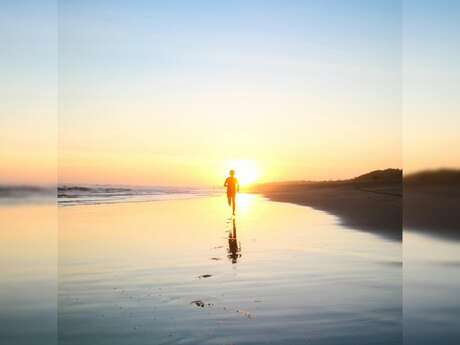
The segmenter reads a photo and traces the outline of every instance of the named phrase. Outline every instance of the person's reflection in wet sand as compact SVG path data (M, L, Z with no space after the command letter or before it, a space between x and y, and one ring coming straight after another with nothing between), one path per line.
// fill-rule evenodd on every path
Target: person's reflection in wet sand
M237 239L236 222L234 216L232 219L232 229L229 233L228 242L228 250L227 248L228 253L227 257L232 261L232 264L236 264L239 257L240 259L241 255L241 244L237 242L239 241Z

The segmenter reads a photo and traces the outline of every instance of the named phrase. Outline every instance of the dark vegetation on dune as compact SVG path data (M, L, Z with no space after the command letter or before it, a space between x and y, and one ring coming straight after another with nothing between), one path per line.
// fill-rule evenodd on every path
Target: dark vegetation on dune
M423 185L452 185L450 186L460 185L460 169L437 169L435 170L427 170L414 173L404 176L404 186Z
M254 185L249 188L250 191L275 189L283 187L292 188L296 188L304 186L307 187L333 187L349 185L357 185L361 186L370 185L382 185L394 183L395 184L402 184L402 170L398 169L389 169L381 170L376 170L359 176L354 178L342 180L335 180L313 181L306 180L292 181L272 182Z

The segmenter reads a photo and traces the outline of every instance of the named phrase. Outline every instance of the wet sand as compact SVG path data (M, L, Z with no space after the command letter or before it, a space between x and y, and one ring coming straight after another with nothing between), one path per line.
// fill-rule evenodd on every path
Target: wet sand
M18 201L4 200L0 206L0 344L29 345L57 345L57 339L57 238L57 209L54 203L43 200L38 204L29 204L22 200Z
M409 175L404 181L404 228L451 240L460 240L460 170L446 170L427 171Z
M288 202L308 206L331 213L340 217L342 224L349 227L378 234L396 240L401 240L402 234L402 227L434 236L441 237L451 240L460 240L459 224L460 204L460 169L443 169L419 172L405 176L403 181L397 170L389 169L373 172L350 180L325 182L297 182L271 183L253 186L248 192L261 194L273 201ZM402 196L404 188L404 199Z
M447 345L458 345L460 338L460 301L457 294L460 289L460 242L438 236L434 237L431 233L415 231L409 228L404 228L404 271L403 276L404 296L403 301L404 319L404 345L440 344Z
M310 208L284 203L270 202L258 196L239 194L237 216L232 218L224 196L139 203L63 207L59 209L59 339L61 344L74 345L95 344L209 344L280 344L293 345L310 343L319 345L342 344L362 344L373 338L373 344L402 344L402 285L401 244L366 233L344 228L333 215Z

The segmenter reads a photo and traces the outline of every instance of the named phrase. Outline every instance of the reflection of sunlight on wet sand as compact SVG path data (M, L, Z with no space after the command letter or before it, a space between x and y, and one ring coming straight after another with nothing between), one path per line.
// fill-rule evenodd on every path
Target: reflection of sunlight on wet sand
M241 193L237 195L237 199L236 203L237 207L237 215L240 214L244 215L248 213L252 207L254 203L255 195Z
M5 207L0 207L0 318L2 322L0 329L0 344L56 344L56 318L57 302L56 298L57 280L57 263L58 257L57 248L57 209L54 203L32 204L25 204L18 205L9 205Z
M82 257L91 258L97 261L126 264L131 263L137 267L151 266L153 262L159 263L177 264L188 252L187 262L202 259L203 251L223 244L222 237L227 241L228 220L232 213L225 195L216 197L181 200L89 206L76 206L59 208L60 238L60 258L62 262L73 262ZM280 250L335 252L343 252L356 247L359 242L361 247L370 248L374 242L373 237L359 232L342 231L334 216L302 206L269 202L256 195L240 193L237 198L236 222L239 240L244 244L249 242L266 252L273 249ZM212 257L217 253L211 252L205 255ZM255 251L251 255L258 256L259 251Z
M85 327L79 339L105 334L122 334L121 340L109 342L120 345L128 336L146 340L163 339L176 343L192 337L193 343L200 344L213 334L229 336L227 343L245 342L234 333L235 327L243 329L247 326L247 318L241 318L236 310L247 310L259 320L251 332L243 335L251 337L251 343L262 343L268 338L258 338L275 325L270 318L282 319L289 332L301 332L310 324L317 325L324 322L324 310L340 314L324 326L325 331L336 328L338 338L351 321L339 315L351 315L355 321L363 316L380 322L382 308L387 308L384 317L396 326L400 320L400 286L398 282L402 266L381 264L400 260L400 243L387 242L369 234L343 229L331 215L302 206L267 201L258 195L238 194L237 216L233 218L224 193L215 197L135 203L64 207L59 208L59 295L64 334L72 334L75 323ZM389 338L398 331L383 325L381 336ZM204 307L197 309L190 304L197 300L204 302ZM368 312L362 301L376 306ZM274 343L282 342L273 332ZM227 321L215 325L215 319ZM375 289L376 283L386 288ZM139 327L133 334L133 326ZM300 325L299 318L306 321Z
M26 205L24 206L0 208L0 227L3 231L0 231L0 281L6 281L12 277L19 278L18 272L27 273L27 278L31 279L39 276L43 278L52 279L55 277L55 272L57 249L56 241L57 233L57 208L53 205Z

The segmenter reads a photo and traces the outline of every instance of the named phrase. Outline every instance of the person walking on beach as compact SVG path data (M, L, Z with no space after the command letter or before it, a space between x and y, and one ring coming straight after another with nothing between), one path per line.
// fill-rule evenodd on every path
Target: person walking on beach
M233 215L235 215L236 201L236 193L239 192L239 184L238 179L234 177L235 173L235 171L234 170L230 170L229 174L230 176L226 178L224 185L224 187L227 187L227 195L228 205L232 207Z

